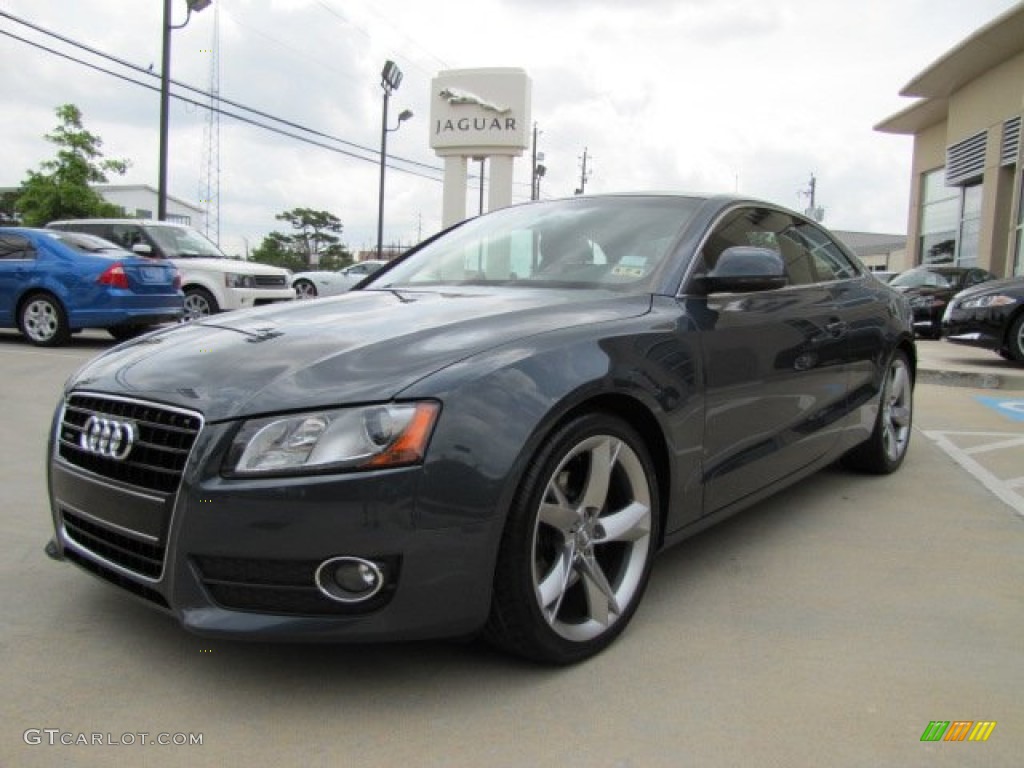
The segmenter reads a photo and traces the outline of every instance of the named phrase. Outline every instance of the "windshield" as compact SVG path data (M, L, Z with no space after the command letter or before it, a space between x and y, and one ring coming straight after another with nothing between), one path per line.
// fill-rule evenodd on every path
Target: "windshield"
M156 241L168 258L197 257L220 258L227 258L216 245L196 230L182 226L154 226L146 228L146 232Z
M889 284L894 287L903 287L907 288L918 287L925 287L948 288L953 286L948 277L940 273L926 269L914 269L900 274L891 280Z
M471 220L428 244L365 287L369 289L412 288L436 285L514 285L616 289L629 292L647 292L679 233L703 201L697 198L661 196L613 196L553 201L511 207Z

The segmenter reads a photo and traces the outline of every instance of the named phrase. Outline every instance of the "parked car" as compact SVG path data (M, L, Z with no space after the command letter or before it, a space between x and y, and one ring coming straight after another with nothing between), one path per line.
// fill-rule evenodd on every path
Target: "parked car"
M365 260L336 271L310 271L295 273L292 278L292 285L298 298L305 299L335 295L348 291L360 281L377 271L388 262L379 260Z
M1024 364L1024 276L985 283L958 293L948 305L943 320L943 330L947 340L954 343L993 349L1005 358Z
M137 256L109 242L93 236L17 227L0 227L0 326L18 328L28 341L38 346L56 346L67 342L71 334L85 328L105 328L116 339L127 339L161 323L178 320L183 315L183 296L179 274L171 262Z
M185 302L185 318L191 320L228 310L233 310L292 300L296 297L289 283L289 271L277 267L229 258L212 242L195 229L183 224L150 220L124 219L82 219L50 222L46 227L62 231L86 232L102 237L138 254L158 256L170 260L181 271Z
M982 268L926 265L904 271L888 282L890 286L906 295L913 310L915 331L920 335L929 338L940 338L942 334L942 318L947 304L957 292L995 278L994 274Z
M380 641L483 633L496 646L532 659L565 664L596 654L621 633L641 601L655 553L839 460L860 471L891 474L903 463L911 436L916 355L909 305L872 276L840 242L813 221L775 205L734 197L606 195L521 204L468 220L383 268L364 285L337 297L270 307L177 327L100 355L69 380L50 432L49 487L55 535L47 550L132 593L203 635L288 640Z

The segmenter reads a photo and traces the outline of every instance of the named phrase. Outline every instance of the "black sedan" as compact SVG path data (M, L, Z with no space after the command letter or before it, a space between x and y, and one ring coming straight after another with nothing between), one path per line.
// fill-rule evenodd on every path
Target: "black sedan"
M983 284L957 294L948 306L943 319L943 331L949 342L992 349L1007 359L1024 364L1024 277L1017 277Z
M499 647L536 660L565 664L596 654L622 632L641 600L656 552L838 460L872 474L898 469L910 442L916 355L909 308L901 296L870 275L838 241L811 220L770 204L730 197L594 196L513 206L462 224L428 241L344 296L219 316L149 335L95 358L69 380L55 414L49 462L49 492L56 535L47 550L132 593L201 635L289 640L371 641L482 634Z
M940 338L942 333L942 318L947 304L957 292L984 282L995 279L995 275L981 268L925 265L902 272L889 282L893 288L905 293L909 300L913 313L915 331L922 336L935 339Z

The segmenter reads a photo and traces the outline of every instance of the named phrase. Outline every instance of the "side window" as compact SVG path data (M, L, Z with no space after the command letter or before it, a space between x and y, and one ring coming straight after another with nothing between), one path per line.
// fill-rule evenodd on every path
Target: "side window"
M730 213L719 223L708 237L702 250L704 265L707 270L713 270L722 252L733 246L754 246L771 249L779 253L779 246L775 233L769 226L765 226L766 220L771 212L755 209L745 208Z
M709 236L702 250L705 267L709 270L713 269L718 258L725 249L734 246L754 246L775 251L783 260L789 285L801 285L816 282L816 276L810 252L798 229L799 224L788 214L765 208L743 208L728 214L715 228Z
M109 234L105 235L101 235L123 247L127 250L131 250L132 246L142 241L141 233L138 227L134 225L114 225L109 228Z
M36 258L36 252L30 241L25 236L13 235L0 235L0 260L30 260Z
M97 236L114 242L118 242L112 237L112 229L111 225L103 224L98 224L85 222L72 225L68 227L61 227L62 231L79 232Z
M860 272L856 266L839 247L829 237L824 231L807 223L800 223L795 228L796 234L802 241L811 259L816 282L826 282L853 278L858 276Z

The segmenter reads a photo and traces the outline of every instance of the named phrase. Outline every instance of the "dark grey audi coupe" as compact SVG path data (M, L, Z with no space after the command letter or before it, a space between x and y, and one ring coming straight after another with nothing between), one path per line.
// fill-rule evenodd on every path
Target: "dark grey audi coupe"
M98 356L71 378L54 414L48 480L55 533L47 552L126 590L202 635L287 640L374 641L481 634L502 649L536 660L563 664L585 659L609 645L625 627L641 601L656 552L838 460L854 470L890 474L903 463L911 433L916 354L909 306L818 224L776 205L735 197L640 194L579 197L513 206L463 223L422 244L345 295L206 318L143 336Z

